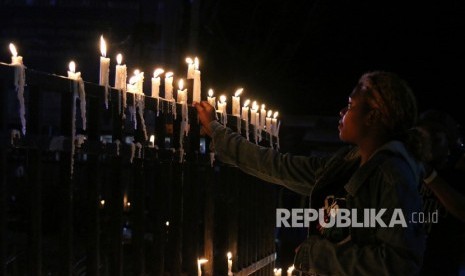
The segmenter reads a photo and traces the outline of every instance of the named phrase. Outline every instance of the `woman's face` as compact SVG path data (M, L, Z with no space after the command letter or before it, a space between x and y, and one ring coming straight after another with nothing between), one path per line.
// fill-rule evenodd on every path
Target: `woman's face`
M352 96L348 98L348 102L347 106L343 108L340 112L341 119L339 121L339 136L342 141L349 143L357 144L365 137L367 132L367 128L366 119L369 111L369 107L366 103L360 96Z

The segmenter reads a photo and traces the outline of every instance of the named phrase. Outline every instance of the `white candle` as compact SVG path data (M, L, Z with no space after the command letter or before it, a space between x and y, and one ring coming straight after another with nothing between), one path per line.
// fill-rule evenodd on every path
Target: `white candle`
M201 276L202 274L201 265L209 261L205 259L199 259L197 260L198 272L198 276Z
M194 79L194 61L189 57L187 57L186 60L185 60L188 65L187 76L186 78L189 79Z
M232 115L235 116L240 116L240 99L239 95L242 93L243 89L241 88L239 88L235 93L233 97L232 98Z
M127 86L127 92L134 93L138 93L137 80L137 76L135 75L130 78L128 83Z
M122 55L120 54L118 54L116 58L117 59L117 63L115 71L115 85L114 85L116 89L125 90L126 88L127 70L126 65L121 65L122 59Z
M18 55L15 45L10 42L9 47L12 55L11 60L11 65L15 67L14 79L14 83L17 94L17 96L19 103L19 112L22 128L22 132L24 136L26 133L26 119L25 112L26 112L24 95L25 79L25 67L23 64L23 58Z
M102 34L100 38L100 49L101 53L100 62L100 71L99 84L105 86L109 85L109 72L110 58L106 58L106 44Z
M165 74L165 99L168 100L172 100L173 98L173 72L169 72Z
M272 134L271 129L271 117L273 113L272 114L272 110L269 110L267 114L266 121L266 131L271 134Z
M68 78L75 80L78 80L80 78L81 74L80 72L75 72L76 66L75 62L73 61L72 60L69 64L69 71L67 72L68 74Z
M14 65L22 65L23 63L23 58L22 56L18 56L18 53L14 44L12 43L10 43L9 46L9 48L12 54L11 59L11 64Z
M194 63L194 74L193 79L194 77L193 88L193 102L200 102L201 100L201 73L199 69L199 61L197 57L196 56Z
M247 124L248 122L248 118L249 108L248 106L250 102L250 100L246 100L242 109L242 113L241 117Z
M250 124L252 124L258 127L257 124L257 119L258 115L257 110L258 110L258 106L256 101L255 100L252 104L250 116Z
M218 112L222 113L222 114L226 115L227 111L226 113L226 96L222 95L220 97L220 101L218 101Z
M280 268L274 268L274 276L281 276L282 274L282 269Z
M137 91L140 94L144 94L143 89L144 73L145 72L139 72L141 71L137 70L136 78L137 82L136 81Z
M177 92L177 102L183 104L187 103L187 89L183 89L184 84L183 79L180 79L178 83L179 88Z
M260 112L260 124L259 126L260 130L265 128L265 123L266 113L265 104L262 104Z
M208 98L207 96L208 103L214 107L215 109L216 105L216 97L213 97L213 89L209 89L208 94Z
M287 276L292 276L292 273L295 268L293 264L292 266L290 266L287 270Z
M275 112L272 119L271 120L271 132L272 130L271 134L275 136L277 136L277 118L279 113L277 112Z
M232 254L233 253L229 252L227 254L228 271L228 276L232 276L233 275L232 270Z
M163 69L159 68L154 71L154 72L152 80L152 92L151 96L157 98L159 97L159 89L161 81L159 75L163 73L164 71Z

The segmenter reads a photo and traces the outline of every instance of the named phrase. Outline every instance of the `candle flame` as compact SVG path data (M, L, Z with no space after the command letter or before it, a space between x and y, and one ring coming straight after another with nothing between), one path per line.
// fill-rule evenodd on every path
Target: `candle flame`
M186 57L185 61L187 62L185 63L191 64L195 62L189 57Z
M151 135L149 141L152 143L156 142L155 141L155 135Z
M184 84L183 79L180 79L178 83L179 89L182 90L183 90L183 88Z
M228 260L231 260L232 258L232 253L231 252L227 252L227 256Z
M69 64L69 71L73 73L75 73L76 65L74 61L71 61Z
M123 54L119 53L116 58L117 60L118 65L120 65L122 61L122 55Z
M140 74L140 70L139 69L135 69L134 71L134 75L136 75Z
M243 107L247 107L249 105L250 101L248 98L244 103Z
M277 118L279 113L276 111L273 116L274 120L275 119Z
M227 98L226 97L225 95L221 95L220 97L220 101L221 103L225 103Z
M197 261L199 265L201 265L209 261L207 259L201 258L203 259L198 259Z
M211 97L212 97L214 92L213 89L209 89L208 92L208 96Z
M265 104L262 104L261 107L262 110L265 110Z
M289 273L293 272L294 268L295 269L294 265L293 265L289 267L287 271Z
M157 68L154 72L153 76L155 77L153 78L156 78L161 74L165 71L164 70L160 68Z
M271 117L273 113L272 114L272 110L269 110L267 113L267 117Z
M196 70L200 69L199 68L199 60L196 56L194 62L195 71Z
M258 107L259 107L256 101L253 101L252 105L252 109L256 111L257 109L258 111Z
M106 57L106 49L107 51L106 43L103 37L103 35L101 35L100 40L100 50L103 57Z
M105 200L101 200L100 203L103 207L105 204Z
M282 271L282 269L280 268L274 268L274 270L273 270L275 274L277 273L281 273Z
M165 74L165 78L169 78L173 76L173 72L168 72Z
M17 50L14 44L12 43L10 43L9 46L10 51L14 57L17 57L18 53L17 54Z
M243 92L243 88L238 88L240 89L237 89L235 93L235 97L237 97Z
M137 76L133 76L129 79L129 83L132 85L136 83L138 79L138 77Z

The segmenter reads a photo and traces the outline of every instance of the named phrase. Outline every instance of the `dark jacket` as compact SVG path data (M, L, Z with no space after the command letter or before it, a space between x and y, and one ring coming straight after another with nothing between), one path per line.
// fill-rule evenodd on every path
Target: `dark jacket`
M383 146L361 167L356 147L343 149L329 158L297 156L282 154L270 148L266 148L255 145L217 122L211 122L213 132L212 137L214 150L221 161L238 167L245 172L272 183L282 185L298 193L311 196L311 202L314 195L334 188L345 189L348 209L356 209L359 218L365 208L372 208L378 211L385 207L386 211L382 217L388 226L384 227L377 225L373 227L349 227L350 237L342 242L336 243L317 236L312 236L300 246L296 256L295 268L326 275L416 275L421 265L425 241L425 236L419 223L410 222L413 215L422 210L421 198L418 189L423 170L422 165L413 158L400 141L391 141ZM389 228L389 223L396 209L401 211L406 223L403 227L398 223Z

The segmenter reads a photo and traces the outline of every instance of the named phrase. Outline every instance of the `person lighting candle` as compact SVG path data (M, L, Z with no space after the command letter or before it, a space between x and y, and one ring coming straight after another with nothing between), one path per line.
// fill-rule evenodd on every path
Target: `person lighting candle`
M300 275L419 275L422 266L426 239L424 224L410 219L424 210L419 188L425 175L424 170L425 161L429 159L431 151L428 139L416 125L418 113L415 95L407 82L394 73L381 71L372 71L362 75L346 99L348 103L339 111L338 134L343 147L329 155L314 154L301 156L279 152L275 149L252 144L238 133L216 121L214 110L206 101L195 105L205 133L211 137L211 145L221 162L237 168L268 183L277 184L309 198L309 208L317 213L321 210L319 217L324 221L323 226L316 221L305 226L308 230L307 238L297 248L294 260L295 269L293 273ZM276 227L297 226L296 215L280 222ZM380 217L379 222L369 224L367 209L373 212L369 217ZM340 222L348 215L354 219L351 223ZM365 216L365 223L355 220L355 216Z

